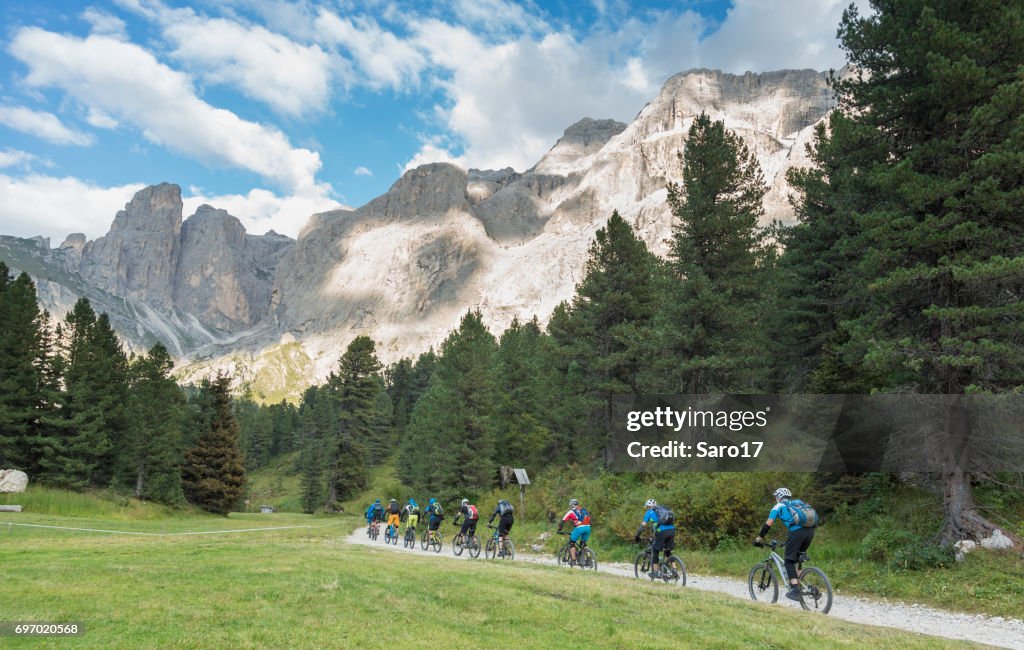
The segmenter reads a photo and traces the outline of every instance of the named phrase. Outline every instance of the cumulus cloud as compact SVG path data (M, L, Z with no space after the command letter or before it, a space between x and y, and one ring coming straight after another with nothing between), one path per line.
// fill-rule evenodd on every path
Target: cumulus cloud
M34 163L39 162L46 166L52 166L52 162L42 159L35 155L27 152L10 148L0 151L0 169L12 167L28 168Z
M164 36L173 47L170 54L205 82L235 86L250 98L266 103L280 113L295 116L326 109L330 95L333 62L329 54L317 45L301 44L259 25L249 25L225 18L213 18L198 14L190 8L170 9L157 2L148 2L140 11L160 23Z
M428 65L424 55L414 44L401 39L394 34L381 28L374 19L367 17L340 17L331 11L320 11L315 23L318 36L331 45L343 48L353 59L358 69L364 76L360 79L348 78L349 84L362 83L374 89L388 88L402 90L417 84L421 71Z
M135 193L143 188L144 184L129 184L111 187L101 187L73 177L56 177L35 174L21 177L0 175L0 219L4 224L3 234L24 237L43 235L50 238L52 244L59 244L68 233L83 232L91 239L107 233L117 211L122 209Z
M276 128L241 119L230 111L212 106L198 97L189 78L161 63L149 52L136 45L107 37L92 35L84 39L33 28L24 28L18 31L10 47L10 53L30 69L24 83L31 87L57 87L90 109L101 111L139 128L147 140L207 162L247 169L280 186L291 194L322 194L315 177L321 166L320 154L303 148L293 148L284 134Z
M118 38L126 38L126 23L118 17L93 7L89 7L82 14L82 18L90 24L92 33L110 36Z
M355 168L354 173L357 176L373 176L373 172L365 166L359 166Z
M58 117L49 112L37 111L21 106L0 106L0 124L12 129L35 136L56 144L86 146L90 145L95 141L91 135L66 127Z

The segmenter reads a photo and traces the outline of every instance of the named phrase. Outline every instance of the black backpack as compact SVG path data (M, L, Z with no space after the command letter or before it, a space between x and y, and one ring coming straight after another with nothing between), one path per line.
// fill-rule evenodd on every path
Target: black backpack
M514 512L514 508L510 502L506 500L500 500L498 504L498 509L499 515L503 516Z
M657 505L655 508L655 514L656 514L659 526L667 526L674 525L674 515L673 511L662 505Z

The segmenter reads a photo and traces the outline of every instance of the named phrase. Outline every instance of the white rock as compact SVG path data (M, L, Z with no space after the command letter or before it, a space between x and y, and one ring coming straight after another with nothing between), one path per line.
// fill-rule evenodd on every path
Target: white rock
M977 543L972 540L962 540L954 543L954 549L956 550L955 561L961 562L965 559L966 555L977 548Z
M1012 540L1003 534L1001 530L996 529L991 536L981 540L980 543L983 548L999 550L1012 548L1013 544Z
M539 535L538 539L541 541L545 541L551 537L553 533L547 532L543 532Z
M28 477L26 473L19 470L9 469L11 470L0 470L0 492L7 493L11 493L24 492L28 483Z

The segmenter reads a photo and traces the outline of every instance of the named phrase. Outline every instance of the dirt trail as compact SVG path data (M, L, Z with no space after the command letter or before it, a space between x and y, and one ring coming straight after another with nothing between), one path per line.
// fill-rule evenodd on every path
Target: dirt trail
M885 602L844 595L836 595L829 616L856 623L888 627L950 639L972 641L1015 650L1024 650L1024 621L999 617L948 612L924 606ZM712 576L688 574L686 588L723 593L743 599L749 599L746 581ZM441 553L420 550L419 545L412 549L403 548L400 540L397 546L383 544L383 535L376 541L369 540L363 528L359 528L347 537L349 543L376 547L403 553L411 553L448 560L470 560L466 553L459 557L453 555L447 542ZM599 563L599 572L633 578L633 567L622 563ZM517 552L515 560L537 564L556 565L555 559L549 556ZM799 605L786 600L780 593L779 605L799 609ZM487 562L482 555L475 561Z

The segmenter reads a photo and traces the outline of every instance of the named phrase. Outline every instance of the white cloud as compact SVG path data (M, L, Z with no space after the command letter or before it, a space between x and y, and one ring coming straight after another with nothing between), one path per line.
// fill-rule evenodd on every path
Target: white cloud
M39 163L50 168L53 164L50 160L42 159L35 155L27 152L10 148L0 151L0 168L17 167L24 169L31 167L35 163Z
M93 7L88 7L82 14L82 18L90 24L92 33L101 35L105 35L122 39L127 38L126 23L118 17Z
M264 102L281 113L296 116L326 109L330 95L333 62L329 54L317 45L303 45L260 26L248 26L232 20L202 16L189 9L168 10L160 6L157 14L162 24L164 37L174 46L170 56L180 61L206 82L236 86L248 97Z
M90 109L102 111L139 128L147 140L201 160L250 170L293 194L314 195L325 192L314 177L322 165L318 153L302 148L293 148L284 134L275 128L244 120L230 111L212 106L199 98L187 76L166 66L140 46L96 35L83 39L32 28L18 30L9 51L30 69L25 81L29 87L58 87Z
M365 166L359 166L355 168L354 173L357 176L373 176L373 172Z
M0 174L0 220L5 225L3 234L24 237L42 235L50 238L53 245L59 244L68 233L83 232L90 238L101 236L107 232L116 214L144 184L129 184L113 187L100 187L77 178L34 175L15 177Z
M43 139L56 144L87 146L92 144L94 140L92 135L68 128L61 122L59 118L51 113L33 110L23 106L0 106L0 124L8 127Z
M348 79L349 83L361 82L375 89L388 88L403 90L417 85L420 74L427 64L425 57L414 45L381 28L375 20L365 17L343 18L329 11L321 11L316 20L315 25L319 35L326 43L343 48L348 52L361 72L365 75L365 79Z
M106 113L100 110L90 107L85 120L91 125L97 128L108 129L113 129L118 126L118 122Z
M326 195L308 196L279 196L265 189L254 189L246 194L233 194L209 196L204 193L192 191L193 196L183 197L184 214L186 218L204 203L227 211L242 222L249 234L263 234L272 229L281 234L295 237L311 215L315 213L346 207Z

